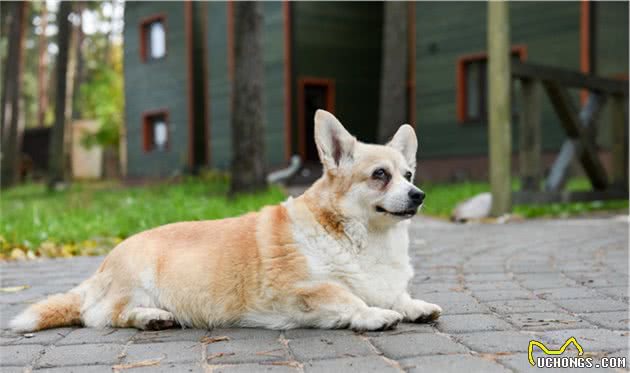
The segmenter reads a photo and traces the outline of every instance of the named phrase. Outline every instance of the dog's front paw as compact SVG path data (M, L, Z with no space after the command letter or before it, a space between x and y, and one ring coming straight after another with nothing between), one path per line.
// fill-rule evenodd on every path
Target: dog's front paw
M375 307L370 307L357 313L352 319L350 326L350 328L356 331L377 331L394 329L401 320L402 322L403 316L399 312Z
M442 312L442 308L438 305L415 299L412 299L403 306L401 310L404 316L404 320L408 322L421 323L433 321L439 318Z

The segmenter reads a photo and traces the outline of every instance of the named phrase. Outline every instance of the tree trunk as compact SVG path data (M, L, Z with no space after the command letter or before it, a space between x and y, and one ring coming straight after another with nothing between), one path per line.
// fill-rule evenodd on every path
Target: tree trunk
M384 20L383 24L381 78L378 132L378 138L381 143L388 142L401 124L408 122L407 87L408 65L408 18L407 14L408 8L407 2L395 1L385 1L384 6Z
M84 69L83 46L84 39L83 26L83 12L85 8L85 3L82 1L77 1L77 13L79 16L80 21L75 30L75 36L74 40L75 46L74 67L72 95L72 119L77 119L81 118L82 114L78 104L78 101L80 93L80 86L83 81Z
M59 6L57 43L59 52L57 56L56 71L55 114L55 121L52 129L50 146L49 147L49 166L48 185L49 189L53 189L57 183L63 182L66 177L65 146L65 131L67 92L68 52L69 52L71 27L68 17L71 12L72 6L71 2L67 1L61 1Z
M19 174L21 149L23 130L23 123L20 119L20 94L23 60L24 28L27 2L10 2L5 5L10 8L10 21L8 53L5 63L4 76L0 113L0 118L2 138L1 166L1 187L7 187L13 185L19 181Z
M265 163L266 156L265 149L265 141L263 101L263 94L264 72L262 49L262 30L263 18L260 4L256 2L234 2L234 29L235 71L232 96L232 137L231 194L259 190L266 187Z
M48 103L47 80L47 68L46 59L48 44L46 33L47 23L47 7L45 2L42 6L41 17L41 33L39 39L38 73L38 125L42 128L45 124L45 119Z
M499 216L511 212L511 177L510 170L512 150L511 145L511 101L510 46L508 5L505 0L487 2L487 13L488 76L489 98L488 102L489 124L489 146L490 180L492 196L491 216Z

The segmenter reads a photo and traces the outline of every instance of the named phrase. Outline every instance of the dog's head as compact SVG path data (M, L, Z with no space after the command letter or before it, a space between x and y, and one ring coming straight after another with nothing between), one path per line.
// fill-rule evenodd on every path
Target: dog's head
M372 224L389 225L414 216L423 202L425 194L413 184L416 165L417 138L412 127L406 124L401 126L390 142L385 145L365 144L356 140L331 113L319 109L315 116L315 139L325 175L331 186L331 195L343 215L350 218L358 218Z

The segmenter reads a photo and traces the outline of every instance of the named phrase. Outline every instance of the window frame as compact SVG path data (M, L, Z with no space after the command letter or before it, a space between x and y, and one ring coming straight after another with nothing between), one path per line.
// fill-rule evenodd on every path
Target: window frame
M473 53L459 56L456 62L456 111L458 124L463 125L467 125L481 123L487 121L487 118L484 118L483 111L481 111L479 117L475 118L468 117L468 86L467 65L471 63L484 62L487 64L488 55L485 50L484 52ZM511 56L517 56L521 62L527 61L527 46L523 45L513 45L510 51Z
M163 117L166 125L167 133L166 143L164 148L164 152L168 152L170 149L170 143L171 133L169 115L169 111L166 109L157 109L155 110L146 111L142 113L142 127L143 139L142 143L144 152L147 153L152 153L156 151L155 145L152 146L153 142L153 123L152 119L159 116Z
M167 58L168 54L168 31L166 15L163 13L152 15L141 19L139 26L140 46L139 50L140 60L144 63L163 60ZM148 54L150 42L148 35L150 31L149 25L156 22L161 22L164 29L164 55L159 58L153 58Z

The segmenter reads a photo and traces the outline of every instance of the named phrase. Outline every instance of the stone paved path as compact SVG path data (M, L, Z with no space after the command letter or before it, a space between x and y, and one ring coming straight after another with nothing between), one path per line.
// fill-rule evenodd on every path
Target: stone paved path
M109 372L128 369L133 372L173 371L184 372L306 371L337 372L342 371L481 372L540 371L527 363L528 340L536 339L556 350L570 336L576 337L587 354L598 359L604 356L628 356L628 223L622 219L601 219L556 221L542 220L502 225L474 225L458 226L417 218L412 227L412 254L416 275L411 286L412 295L442 305L445 313L436 324L403 324L393 331L357 334L351 331L293 330L283 332L251 329L177 330L142 332L130 329L108 330L65 328L40 332L31 336L15 335L6 330L8 320L29 303L45 295L66 290L88 276L98 265L102 258L82 258L1 264L2 286L31 285L29 289L13 293L0 293L0 372L31 370L51 372ZM230 340L210 343L206 337L228 336ZM154 365L130 369L138 361Z

